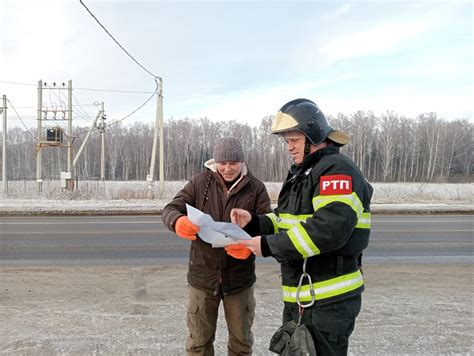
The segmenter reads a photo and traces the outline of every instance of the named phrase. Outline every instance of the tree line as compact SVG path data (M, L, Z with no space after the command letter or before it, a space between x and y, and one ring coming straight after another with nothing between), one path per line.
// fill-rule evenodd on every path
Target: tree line
M471 182L473 170L473 124L466 120L446 120L433 113L422 114L415 118L400 116L393 112L387 112L378 116L371 112L358 111L350 115L339 114L327 117L333 126L349 134L352 141L341 150L354 160L371 182ZM286 177L290 163L284 142L276 135L270 135L272 116L262 118L257 127L235 121L215 122L206 118L196 119L168 119L164 125L164 154L165 180L187 180L194 174L203 170L205 162L212 157L212 148L218 139L225 136L234 136L242 142L247 164L254 175L265 181L281 181ZM106 167L106 180L146 180L150 164L154 125L140 122L128 125L118 124L108 126L105 133L106 147L105 157ZM8 179L35 179L36 166L35 159L35 141L30 132L15 127L8 130ZM81 179L97 179L100 175L100 161L101 139L98 132L94 132L91 137L75 168L74 175ZM60 171L66 170L66 148L46 148L42 152L43 179L59 179ZM85 138L85 134L76 135L73 146L77 150ZM88 127L74 127L74 133L86 132ZM155 178L158 177L159 158L157 154Z

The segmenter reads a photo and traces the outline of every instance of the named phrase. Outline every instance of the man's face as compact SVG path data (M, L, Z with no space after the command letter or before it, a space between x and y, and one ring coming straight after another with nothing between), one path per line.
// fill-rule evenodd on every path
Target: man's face
M304 157L305 137L301 132L295 131L290 131L281 134L282 139L286 142L288 152L290 153L291 157L296 165L300 165L303 161Z
M236 179L240 174L242 170L242 162L218 162L217 165L218 172L219 172L225 181L230 182Z

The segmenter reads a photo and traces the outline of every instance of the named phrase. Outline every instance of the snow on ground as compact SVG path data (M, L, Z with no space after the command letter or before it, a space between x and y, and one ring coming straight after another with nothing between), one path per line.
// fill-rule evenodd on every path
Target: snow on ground
M97 214L104 213L158 213L187 182L181 181L165 182L163 192L160 192L160 183L156 182L152 185L143 181L82 181L78 182L74 191L62 190L58 181L44 181L42 194L36 192L36 183L32 181L13 181L8 183L8 195L0 198L0 213L44 213L51 211L59 213L90 212ZM372 212L377 213L426 212L436 213L449 212L474 213L474 184L441 184L419 183L374 183L374 194L372 202ZM266 186L273 203L275 204L282 183L266 182Z

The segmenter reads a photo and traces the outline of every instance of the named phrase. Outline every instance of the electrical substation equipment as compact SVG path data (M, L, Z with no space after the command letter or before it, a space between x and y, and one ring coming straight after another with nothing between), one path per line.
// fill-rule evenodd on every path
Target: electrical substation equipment
M57 126L53 127L46 130L46 141L53 144L55 143L60 145L63 141L63 130L61 127Z

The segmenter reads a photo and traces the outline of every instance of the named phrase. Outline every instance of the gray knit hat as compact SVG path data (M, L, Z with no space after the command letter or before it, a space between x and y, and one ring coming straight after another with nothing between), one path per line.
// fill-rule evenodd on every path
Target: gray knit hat
M244 162L244 155L242 147L240 142L236 139L232 137L225 137L227 138L222 138L218 140L214 147L213 152L214 159L216 163L225 162Z

